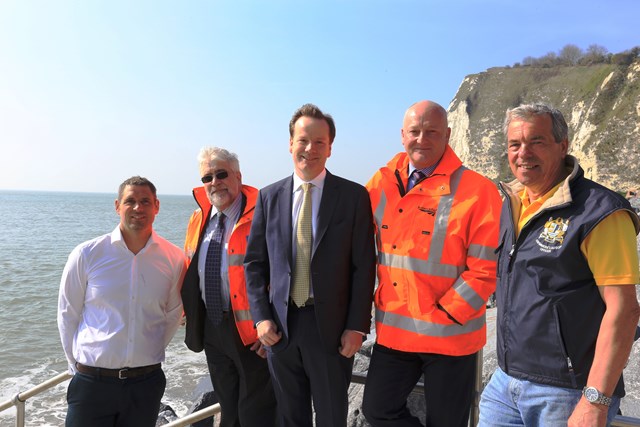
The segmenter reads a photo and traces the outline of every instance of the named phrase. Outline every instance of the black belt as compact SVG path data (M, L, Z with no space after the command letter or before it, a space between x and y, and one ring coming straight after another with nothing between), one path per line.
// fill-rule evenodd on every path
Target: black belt
M290 298L289 299L289 307L294 309L298 309L298 310L307 308L312 307L313 307L314 303L314 298L310 297L301 307L298 307L294 301Z
M154 365L132 368L111 369L86 366L76 361L76 367L77 371L84 374L96 376L113 377L120 379L124 379L136 377L153 372L162 368L160 363Z

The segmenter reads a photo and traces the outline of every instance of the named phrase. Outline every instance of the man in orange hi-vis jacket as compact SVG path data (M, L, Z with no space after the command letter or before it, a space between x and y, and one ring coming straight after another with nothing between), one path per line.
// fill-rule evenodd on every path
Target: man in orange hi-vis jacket
M376 339L365 389L363 407L365 417L374 426L421 426L420 421L407 410L406 399L420 377L424 374L427 426L466 426L473 395L477 353L486 343L485 305L496 284L496 251L501 203L496 186L489 180L465 167L448 144L450 133L444 108L432 101L421 101L411 106L405 113L401 135L405 151L398 154L375 174L368 183L377 234L378 264L378 287L375 295Z
M182 289L182 296L186 320L185 343L190 350L199 352L204 349L215 393L221 405L222 414L220 426L225 427L263 427L276 425L276 401L263 347L258 340L250 312L245 282L243 262L258 190L243 184L237 156L225 149L216 147L203 147L198 156L200 176L203 186L193 189L193 195L199 207L191 216L186 234L185 249L190 261Z

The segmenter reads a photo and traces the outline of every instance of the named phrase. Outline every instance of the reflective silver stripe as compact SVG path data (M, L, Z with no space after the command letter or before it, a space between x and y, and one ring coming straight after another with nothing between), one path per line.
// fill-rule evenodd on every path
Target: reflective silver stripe
M497 255L495 252L495 248L477 244L470 244L468 252L468 256L488 261L497 261Z
M444 325L411 318L393 313L385 312L376 308L376 321L384 325L390 326L411 332L426 336L435 337L449 337L456 336L481 330L484 326L486 322L485 315L471 320L464 325L452 324L448 325Z
M234 310L234 316L237 321L251 321L252 319L251 315L249 310Z
M244 258L244 254L235 254L233 255L228 255L228 259L227 257L229 267L230 266L242 266L243 264Z
M447 228L449 223L452 205L463 173L466 169L462 166L451 173L450 184L450 193L440 197L433 229L429 253L428 261L439 264L441 263L445 241L447 236Z
M382 225L382 221L387 202L386 194L382 190L379 202L374 213L374 218L379 229Z
M485 305L485 301L481 298L479 294L463 280L459 278L454 285L453 288L460 296L467 303L475 310L479 310Z
M459 267L451 265L436 263L426 260L407 256L385 253L381 251L379 253L378 260L379 264L384 266L406 270L429 275L453 279L455 279L460 276L464 270L463 266Z
M435 220L435 224L430 245L428 260L399 255L383 253L382 250L379 254L379 261L380 265L407 270L430 275L454 279L458 278L464 270L464 266L458 266L441 263L448 224L450 217L451 209L456 192L463 173L466 168L460 167L452 173L450 183L450 194L441 197L439 203ZM378 215L378 209L376 209L376 215Z

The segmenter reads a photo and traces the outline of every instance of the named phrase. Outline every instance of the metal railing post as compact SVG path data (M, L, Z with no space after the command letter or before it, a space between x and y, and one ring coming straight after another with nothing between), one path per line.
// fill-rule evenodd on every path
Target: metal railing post
M484 364L483 357L483 351L481 348L477 354L476 367L476 373L474 394L469 416L469 427L474 427L478 424L479 418L479 404L480 398L483 388L483 368Z
M18 427L24 427L25 419L25 401L20 399L20 394L17 394L14 398L13 402L16 408L16 419L15 426Z
M221 408L219 403L217 403L200 410L164 425L163 427L184 427L196 422L204 419L221 413Z
M25 406L28 399L70 378L70 374L65 372L57 375L54 377L24 392L20 392L12 399L0 403L0 412L4 411L12 406L16 406L16 418L15 427L24 427L25 423L25 412L26 414Z

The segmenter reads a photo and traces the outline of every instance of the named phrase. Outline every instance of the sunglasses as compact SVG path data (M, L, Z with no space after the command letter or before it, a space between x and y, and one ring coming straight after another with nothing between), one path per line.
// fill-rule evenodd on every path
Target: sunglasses
M226 170L223 170L219 171L214 174L208 174L202 177L201 180L204 184L213 182L214 175L216 179L221 180L226 179L229 175L229 174Z

